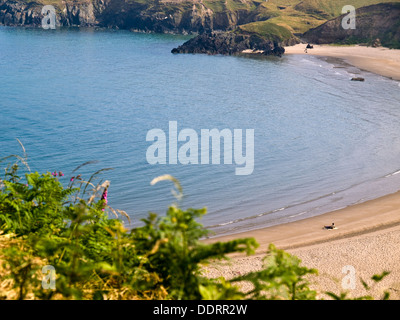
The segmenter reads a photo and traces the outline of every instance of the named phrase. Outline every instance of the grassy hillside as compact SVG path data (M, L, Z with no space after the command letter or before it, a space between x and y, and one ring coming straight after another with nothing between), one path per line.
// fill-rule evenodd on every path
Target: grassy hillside
M240 26L240 29L248 31L252 30L261 34L270 29L276 30L270 26L273 24L282 27L294 34L301 34L324 23L328 20L341 15L342 7L349 4L349 0L306 0L302 1L296 0L270 0L267 2L262 2L257 9L260 17L264 16L271 17L268 21L259 21ZM353 0L352 5L356 8L380 3L395 2L400 2L400 0L385 1L373 0ZM282 29L279 33L287 35Z
M292 33L287 29L281 26L275 24L268 21L264 21L262 22L255 22L244 25L239 27L238 29L245 32L250 33L255 33L260 35L265 38L272 40L276 39L287 40L292 37Z
M355 29L343 29L342 24L342 16L330 20L326 23L314 29L311 29L304 34L302 38L313 43L320 44L338 43L341 44L360 44L373 45L378 39L382 46L400 49L400 3L387 3L364 7L357 9L356 16L357 25Z
M399 0L386 1L372 0L354 0L350 1L346 0L306 0L304 1L292 1L294 2L298 2L297 6L296 6L298 10L305 12L309 14L316 14L321 11L320 16L328 17L326 18L330 19L339 16L341 13L342 8L346 5L351 5L358 8L375 4L393 2L400 2Z
M291 36L287 33L297 34L301 34L324 23L328 20L341 15L344 6L349 4L348 0L270 0L266 1L262 0L256 0L252 1L246 0L199 0L199 2L216 13L240 10L253 10L254 17L254 21L240 26L239 30L258 33L265 36L269 31L274 35L279 35L286 39ZM391 2L400 2L400 0L354 0L350 3L356 8L375 4Z

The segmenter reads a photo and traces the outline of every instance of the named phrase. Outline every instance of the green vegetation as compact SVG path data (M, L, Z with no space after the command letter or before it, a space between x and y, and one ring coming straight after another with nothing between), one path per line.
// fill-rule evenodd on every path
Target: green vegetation
M206 7L210 9L214 12L222 12L226 11L226 8L225 1L215 0L205 0L201 2L206 6Z
M343 7L349 4L346 0L331 1L323 0L306 0L302 1L294 0L287 0L283 1L277 0L270 0L267 2L262 2L256 9L258 21L239 26L241 30L251 31L264 35L270 31L272 35L282 35L282 40L288 39L288 32L295 34L301 34L324 23L328 20L341 15ZM400 2L400 0L390 1L368 0L356 0L351 3L351 5L357 8L374 4L390 2ZM280 27L279 33L272 25ZM267 19L269 21L261 21ZM285 29L286 33L282 30Z
M105 209L107 207L104 195L108 184L92 185L93 177L84 182L82 177L73 179L68 187L64 188L58 180L59 173L51 174L26 173L24 182L18 175L18 165L14 164L6 168L0 196L0 229L8 236L10 245L4 245L0 255L2 260L3 276L11 278L16 298L63 299L130 299L134 298L155 299L169 298L178 299L200 299L199 284L207 289L207 283L199 274L200 263L207 259L221 257L230 252L252 252L256 245L253 239L244 239L210 245L203 245L197 240L207 232L194 219L205 213L204 209L200 210L190 209L184 211L175 206L169 208L166 217L160 218L153 213L144 221L145 225L129 233L124 227L121 220L109 218ZM45 290L41 289L40 268L45 265L54 266L57 273L56 290ZM87 186L94 187L90 193L84 192Z
M240 26L238 29L245 32L250 33L255 33L267 39L280 41L289 39L292 37L292 33L284 27L277 25L268 21L262 21L260 22L255 22Z
M293 2L297 2L297 9L301 11L305 12L309 14L315 14L328 19L331 19L338 16L342 14L342 8L347 5L351 5L357 8L381 3L400 2L397 0L355 0L351 1L351 3L347 0L338 0L332 1L320 0L306 0L304 1L291 1Z
M337 44L348 45L361 44L371 46L382 46L396 49L400 48L400 21L398 17L400 8L400 3L392 3L387 5L382 4L378 6L364 7L358 10L356 19L357 23L357 27L353 30L349 32L345 31L341 28L341 17L334 18L329 25L324 25L309 31L303 35L303 38L315 43L326 44L336 43Z
M124 227L123 216L130 221L125 212L109 207L107 198L109 182L105 181L94 186L94 181L109 168L98 171L86 180L79 174L71 178L67 187L63 186L59 179L64 173L57 172L41 174L30 171L26 158L15 155L0 159L1 161L15 157L16 161L7 165L0 183L0 299L200 299L316 299L318 293L309 288L308 277L317 275L317 270L302 266L298 258L278 249L271 244L264 261L264 269L231 279L209 279L201 273L205 265L218 259L227 259L227 253L240 253L253 254L258 245L253 238L248 238L210 244L199 241L209 233L197 220L206 213L205 209L182 209L176 204L171 205L163 218L151 212L142 226L129 230ZM176 187L174 191L178 204L182 195L182 189L178 181L171 176L165 175L152 180L153 184L166 180L172 181ZM245 281L252 283L253 289L248 292L242 292L237 284ZM346 293L328 293L333 299L347 299ZM55 278L44 271L43 266L54 266ZM387 273L371 278L378 283ZM21 163L26 172L23 178L19 176ZM360 299L372 299L369 295ZM384 300L390 296L385 293Z

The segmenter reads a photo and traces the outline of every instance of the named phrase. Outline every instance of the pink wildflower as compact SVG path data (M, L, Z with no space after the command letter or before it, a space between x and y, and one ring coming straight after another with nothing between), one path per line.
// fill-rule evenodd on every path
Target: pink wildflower
M106 189L103 191L102 197L101 195L101 200L105 200L105 202L104 207L108 202L107 198L108 192L108 188L104 188ZM103 207L102 211L106 210L104 208Z

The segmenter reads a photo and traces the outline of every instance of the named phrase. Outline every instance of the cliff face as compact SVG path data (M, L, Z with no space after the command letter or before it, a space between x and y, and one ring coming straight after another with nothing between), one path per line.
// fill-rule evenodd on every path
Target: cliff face
M41 16L40 9L36 3L26 3L14 1L10 1L0 0L0 23L4 25L38 25L41 23L41 19L38 17Z
M121 0L85 0L75 1L66 1L59 1L56 7L56 26L89 26L112 27L144 31L184 33L199 32L215 30L227 30L241 24L252 21L252 7L245 5L241 9L231 10L214 11L199 1L166 1L162 2L157 0L145 1L135 0L131 1ZM40 26L42 17L41 10L44 4L39 1L14 0L10 1L0 0L0 24L16 26Z
M114 0L107 7L98 18L101 26L116 27L123 29L130 29L146 31L183 33L200 32L214 30L227 30L239 24L244 23L250 19L251 13L250 6L248 9L232 10L228 10L221 12L217 12L207 7L201 1L189 1L157 2L154 6L149 2L142 3L138 2L127 2L124 0Z
M334 43L351 44L358 43L373 44L378 38L380 43L384 46L395 48L400 48L400 3L386 3L359 8L356 11L356 29L344 29L342 26L342 21L346 14L331 20L316 28L310 30L303 34L303 38L309 42L317 44L325 44Z
M89 1L85 2L63 1L60 5L56 7L56 26L93 26L97 25L96 14L99 14L104 8L104 4L103 0L97 0L92 2ZM38 2L12 1L0 0L0 24L11 26L40 26L43 16L41 12L43 4Z

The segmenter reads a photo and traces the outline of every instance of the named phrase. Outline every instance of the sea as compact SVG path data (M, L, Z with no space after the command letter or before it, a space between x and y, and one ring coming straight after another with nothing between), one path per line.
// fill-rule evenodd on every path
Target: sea
M0 27L0 158L11 155L26 156L29 170L42 173L63 171L64 176L57 177L66 187L79 173L86 182L91 176L94 185L109 181L108 198L110 207L126 211L131 221L118 214L128 229L138 227L151 211L163 216L170 205L177 205L183 208L207 208L207 213L199 222L212 231L214 236L237 233L311 217L398 191L400 186L400 82L358 69L338 60L307 55L284 55L280 57L262 57L255 55L230 56L195 54L172 54L171 50L188 40L190 36L138 33L128 31L69 28L52 30L36 28ZM169 157L171 123L176 125L177 132L197 134L199 160L202 149L200 142L202 130L218 130L233 133L242 132L242 157L246 152L245 130L254 133L253 153L254 167L248 174L236 174L236 169L242 166L238 161L225 161L225 143L229 154L229 140L221 140L219 163L173 161ZM166 161L152 164L148 157L149 148L162 140L162 135L152 141L147 135L154 130L165 133ZM169 174L180 182L183 197L177 197L175 184L167 179L151 185L153 178ZM12 158L0 162L2 178L7 164ZM20 161L21 173L28 173L28 168ZM364 77L364 82L350 81L351 77ZM186 144L183 140L177 142L177 149ZM163 156L161 147L154 155Z

